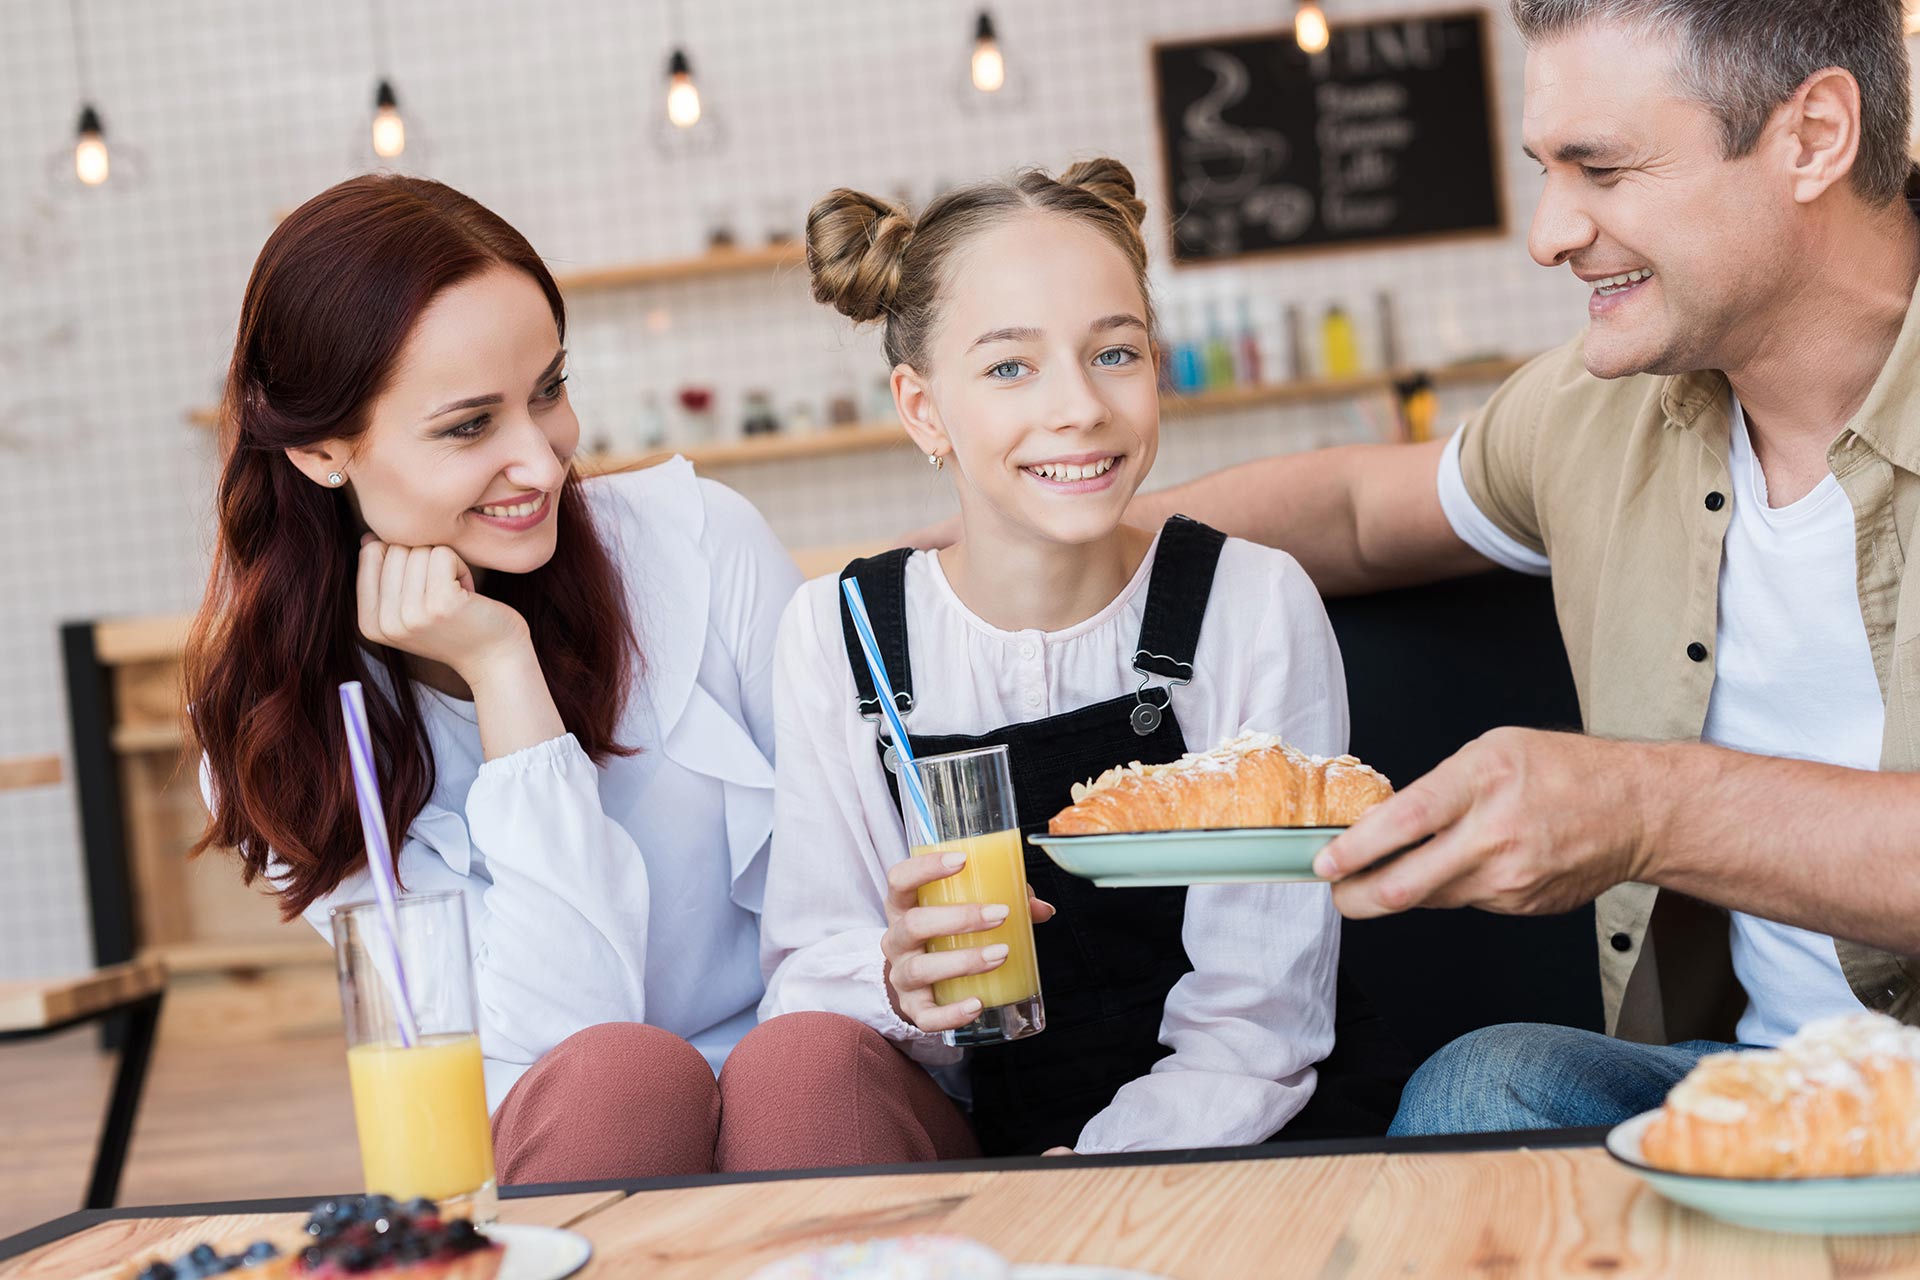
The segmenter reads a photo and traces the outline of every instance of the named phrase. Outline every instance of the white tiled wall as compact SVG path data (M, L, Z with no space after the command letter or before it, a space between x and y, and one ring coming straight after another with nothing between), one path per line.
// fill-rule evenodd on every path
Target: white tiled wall
M354 170L374 80L367 5L278 0L82 0L92 48L91 88L131 182L86 192L50 179L68 160L77 100L66 3L0 0L0 612L0 755L66 749L56 626L63 619L188 610L196 601L207 559L211 441L182 415L215 395L248 267L277 213ZM559 269L697 252L716 217L751 242L776 218L797 226L809 199L839 183L925 198L940 185L1018 166L1112 152L1136 168L1151 204L1161 192L1146 70L1151 39L1268 26L1285 7L1274 0L1021 0L993 5L1012 75L1025 83L1018 110L965 112L959 90L975 7L953 0L705 0L684 5L684 36L708 104L728 134L724 150L669 160L651 143L670 19L662 0L388 0L393 76L427 171L479 197L521 228ZM643 389L710 380L731 418L745 388L766 387L781 410L881 374L875 343L810 302L798 273L669 285L579 300L573 311L574 391L588 429L625 427ZM1574 285L1527 262L1522 238L1537 179L1514 145L1521 71L1520 49L1498 17L1495 48L1511 234L1450 247L1335 254L1241 269L1231 288L1298 302L1309 316L1341 299L1368 325L1375 292L1393 291L1409 360L1540 350L1575 331L1584 301ZM0 797L0 977L83 965L88 953L72 796L63 788ZM742 468L729 474L793 544L880 538L947 510L943 480L905 453ZM1256 453L1379 435L1378 409L1325 407L1171 423L1161 478L1176 479ZM1461 0L1325 0L1333 17L1459 7ZM1470 406L1472 393L1451 393L1448 413Z

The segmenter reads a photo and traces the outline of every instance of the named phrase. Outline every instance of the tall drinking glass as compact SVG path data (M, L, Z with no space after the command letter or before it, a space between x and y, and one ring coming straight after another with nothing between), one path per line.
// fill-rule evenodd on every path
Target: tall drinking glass
M464 900L457 892L399 896L396 907L397 945L401 974L396 976L386 923L377 902L359 903L332 909L330 915L347 1040L350 1081L366 1189L404 1200L423 1195L484 1225L495 1218L497 1193Z
M1043 1030L1046 1024L1033 937L1023 853L1006 746L996 746L917 760L933 823L934 843L911 846L914 857L959 850L967 855L966 865L954 875L923 886L918 894L919 905L1005 904L1010 916L993 930L934 939L927 943L929 953L1003 943L1010 949L1006 960L992 971L935 983L935 1000L945 1005L977 996L983 1009L973 1023L942 1034L948 1045L977 1046L1020 1039Z

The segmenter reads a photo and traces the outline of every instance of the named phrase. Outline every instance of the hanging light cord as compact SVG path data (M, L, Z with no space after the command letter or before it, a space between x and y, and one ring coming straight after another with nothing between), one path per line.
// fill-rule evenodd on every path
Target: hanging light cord
M90 82L84 21L80 0L70 0L70 13L75 57L76 77L80 97L83 102L91 102Z
M389 79L391 74L390 49L384 6L381 0L370 0L369 6L371 30L377 77L383 80Z

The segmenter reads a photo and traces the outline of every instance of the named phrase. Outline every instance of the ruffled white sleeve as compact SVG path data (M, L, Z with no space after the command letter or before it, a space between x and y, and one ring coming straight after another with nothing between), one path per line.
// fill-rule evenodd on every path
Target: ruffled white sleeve
M1182 943L1194 968L1173 987L1164 1006L1159 1041L1172 1050L1145 1075L1122 1086L1110 1105L1087 1122L1075 1146L1080 1153L1247 1145L1266 1141L1305 1105L1315 1085L1314 1065L1331 1050L1340 921L1324 884L1193 886L1187 897ZM1250 663L1239 715L1222 723L1220 738L1248 731L1277 733L1305 750L1330 757L1345 752L1348 724L1343 667L1320 597L1300 567L1282 552L1262 552L1270 575L1263 584L1220 582L1215 595L1260 585L1267 609L1252 612L1241 625L1258 622L1233 639Z
M531 1064L575 1031L606 1021L646 1022L644 987L650 894L645 860L631 835L602 813L596 768L570 733L484 764L466 799L466 824L476 853L484 858L493 883L481 896L482 913L470 923L486 1056Z
M646 1021L644 983L650 897L645 861L631 836L601 811L597 769L570 733L485 763L468 794L464 815L429 804L410 826L397 858L400 880L409 894L456 890L465 898L490 1106L496 1106L521 1071L574 1032L605 1021ZM303 916L331 941L329 908L374 897L364 866L308 907Z
M870 726L857 715L854 687L839 629L835 580L822 578L805 586L782 620L774 683L777 759L774 839L762 919L762 966L768 981L760 1017L807 1010L841 1013L876 1029L921 1063L942 1066L957 1061L962 1053L901 1019L892 1008L884 975L886 869L907 855L899 821L886 822L893 812Z

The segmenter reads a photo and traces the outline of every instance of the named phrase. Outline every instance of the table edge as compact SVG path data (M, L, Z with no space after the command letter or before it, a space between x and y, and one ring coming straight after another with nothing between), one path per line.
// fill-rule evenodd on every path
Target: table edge
M1119 1153L1066 1158L1035 1156L729 1173L504 1186L499 1192L503 1201L603 1192L633 1193L776 1181L1053 1169L1191 1165L1334 1156L1452 1154L1602 1146L1606 1127L1378 1138L1283 1141L1252 1146ZM79 1210L0 1240L0 1265L104 1222L138 1219L231 1216L305 1211L329 1193L308 1196Z

